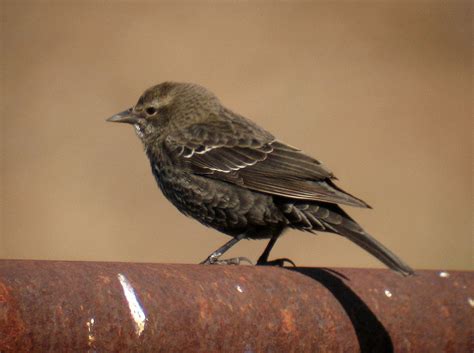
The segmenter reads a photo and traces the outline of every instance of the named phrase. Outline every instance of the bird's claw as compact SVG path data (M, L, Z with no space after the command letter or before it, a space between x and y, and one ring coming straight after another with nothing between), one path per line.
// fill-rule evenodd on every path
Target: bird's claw
M220 259L217 257L210 255L207 259L202 262L201 263L201 264L212 265L239 265L243 262L246 262L252 265L254 264L248 258L244 257L238 257L227 259Z
M269 261L259 261L258 260L257 265L262 266L273 266L284 267L285 262L287 262L293 266L294 267L296 267L296 264L291 260L287 258L279 258L281 259L277 259Z

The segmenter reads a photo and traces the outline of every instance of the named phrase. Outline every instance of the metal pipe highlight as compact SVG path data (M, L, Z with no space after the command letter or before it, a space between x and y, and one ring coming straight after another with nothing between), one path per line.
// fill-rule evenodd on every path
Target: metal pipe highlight
M0 260L0 352L206 352L244 353L337 352L472 352L474 300L474 272L418 271L416 276L404 278L387 270L359 269L274 268L270 267L236 266L43 261Z

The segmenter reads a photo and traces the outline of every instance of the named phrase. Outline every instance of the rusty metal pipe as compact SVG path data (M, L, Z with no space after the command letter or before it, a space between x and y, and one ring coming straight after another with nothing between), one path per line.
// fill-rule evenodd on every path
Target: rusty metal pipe
M0 352L222 352L228 353L293 352L472 352L474 300L474 273L468 272L418 271L416 276L405 278L386 270L340 269L335 270L308 268L285 269L268 267L79 262L0 260Z

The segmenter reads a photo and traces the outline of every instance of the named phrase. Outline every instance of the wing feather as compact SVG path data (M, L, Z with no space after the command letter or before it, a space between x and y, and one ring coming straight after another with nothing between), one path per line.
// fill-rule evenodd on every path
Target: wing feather
M171 135L166 140L168 148L186 161L193 172L208 177L228 182L257 191L289 198L319 201L362 207L370 207L363 201L347 193L335 185L331 180L335 178L331 171L324 166L317 160L305 154L296 148L275 140L273 136L250 121L229 111L225 110L219 119L212 118L208 121L194 124Z

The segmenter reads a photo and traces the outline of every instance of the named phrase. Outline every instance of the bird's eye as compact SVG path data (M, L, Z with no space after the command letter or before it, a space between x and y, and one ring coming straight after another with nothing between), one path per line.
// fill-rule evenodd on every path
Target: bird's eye
M157 112L156 108L152 107L149 107L145 109L146 114L150 116L155 115Z

